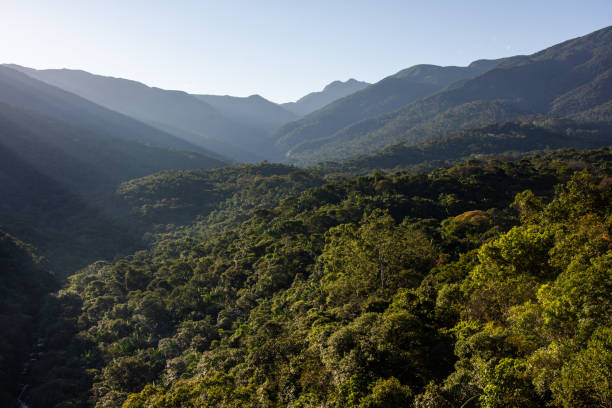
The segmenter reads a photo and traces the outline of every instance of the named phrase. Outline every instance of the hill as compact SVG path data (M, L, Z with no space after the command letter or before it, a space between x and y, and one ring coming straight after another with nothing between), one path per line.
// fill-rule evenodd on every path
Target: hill
M434 93L455 82L478 75L496 65L499 61L482 60L474 62L467 67L443 67L432 65L419 65L403 70L380 81L364 89L336 101L298 120L284 126L274 133L276 144L287 153L290 159L295 156L294 149L313 140L324 139L334 134L349 125L381 114L393 111L409 103Z
M330 136L325 136L315 140L303 140L301 145L294 146L290 153L291 160L298 162L310 162L323 159L346 159L361 154L375 151L399 142L413 143L430 135L530 117L566 117L587 120L610 121L610 75L612 68L612 28L608 27L585 36L562 43L529 56L519 56L505 59L492 69L472 79L458 82L442 91L411 103L395 111L352 124Z
M322 91L309 93L295 102L282 103L281 106L299 116L305 116L337 100L354 93L371 85L366 82L356 80L352 78L344 82L340 81L335 81L325 86Z
M122 183L117 190L117 195L131 207L132 212L147 223L154 224L172 224L185 225L210 215L212 220L227 224L244 217L244 213L278 203L285 197L324 183L321 174L292 166L268 163L260 163L205 170L199 169L178 171L170 170L149 175Z

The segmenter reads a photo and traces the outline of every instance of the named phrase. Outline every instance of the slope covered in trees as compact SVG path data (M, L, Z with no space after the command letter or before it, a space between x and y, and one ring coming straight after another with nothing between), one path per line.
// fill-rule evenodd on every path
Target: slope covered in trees
M57 288L57 283L54 277L47 271L44 260L35 254L32 247L23 243L0 229L0 326L2 333L0 340L0 405L7 407L13 406L19 388L19 384L23 377L23 370L27 361L36 328L36 316L39 312L40 303L44 296Z
M292 166L278 164L263 163L255 165L243 165L210 170L167 171L122 183L117 190L117 195L130 206L132 212L145 223L162 224L189 224L196 218L210 215L221 223L230 223L237 217L244 217L251 210L276 204L285 196L299 193L308 188L322 184L323 180L320 174Z
M396 143L414 143L428 136L463 129L477 128L485 125L533 117L578 118L584 121L610 121L610 71L612 67L612 27L607 27L594 33L559 44L529 56L518 56L504 59L499 65L470 80L456 82L443 91L413 102L393 112L355 122L330 135L323 131L314 138L304 138L291 148L290 156L293 162L305 163L352 158L361 154L372 153Z
M32 407L92 404L99 407L282 406L457 407L469 400L483 407L532 406L585 407L610 404L609 374L610 348L610 168L612 156L608 148L594 151L561 151L516 162L468 162L427 174L375 172L368 176L334 179L322 184L306 172L279 168L246 168L261 188L251 190L253 205L232 207L237 216L222 225L212 211L189 226L158 234L152 248L112 262L97 262L72 277L67 288L49 300L43 335L48 339L49 351L34 368L26 400ZM206 206L202 200L211 183L203 173L165 173L125 184L121 193L138 211L160 205ZM279 194L265 195L275 183L281 186ZM226 169L230 179L239 173ZM308 189L307 180L320 185Z

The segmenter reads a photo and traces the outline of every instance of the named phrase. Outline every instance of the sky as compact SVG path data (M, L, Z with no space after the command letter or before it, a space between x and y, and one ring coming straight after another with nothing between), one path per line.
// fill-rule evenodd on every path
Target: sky
M50 68L82 69L96 74L133 79L151 86L197 93L243 96L259 94L275 102L293 101L310 92L320 90L331 81L353 79L375 82L404 68L421 63L464 66L474 60L532 53L568 39L583 35L612 24L612 1L584 0L477 1L317 0L285 1L267 0L192 0L0 0L0 63L14 63L39 69Z

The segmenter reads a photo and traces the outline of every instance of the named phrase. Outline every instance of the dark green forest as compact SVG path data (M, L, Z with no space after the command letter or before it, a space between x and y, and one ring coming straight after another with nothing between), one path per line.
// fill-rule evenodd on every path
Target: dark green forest
M606 148L595 150L561 150L514 160L468 160L427 173L375 171L358 177L265 163L214 170L166 171L122 184L116 194L129 205L134 222L158 226L148 231L151 247L111 261L98 261L72 275L60 292L47 289L35 332L45 341L45 351L30 367L25 401L32 407L394 407L407 406L422 407L582 407L611 406L610 367L612 363L611 308L612 151ZM6 262L25 263L33 275L45 271L28 248L7 236ZM21 287L19 291L34 297L38 287ZM6 298L19 308L23 298ZM5 360L12 350L2 348Z

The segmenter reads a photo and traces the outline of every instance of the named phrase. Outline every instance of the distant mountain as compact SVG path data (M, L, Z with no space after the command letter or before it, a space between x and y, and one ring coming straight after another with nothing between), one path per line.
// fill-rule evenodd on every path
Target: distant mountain
M12 106L27 110L34 111L54 119L105 137L110 136L116 138L127 139L167 148L187 150L198 150L206 154L206 150L177 137L129 117L103 107L81 97L33 78L6 66L0 66L0 101Z
M198 149L194 145L128 117L97 105L83 98L42 82L9 68L0 66L0 145L22 158L46 175L72 188L96 189L103 182L113 183L168 168L218 167L228 162L193 151L180 151L175 149ZM3 172L11 170L1 166Z
M190 143L216 152L232 159L242 161L256 161L265 158L270 149L265 147L266 142L264 138L265 132L228 118L204 101L185 92L166 90L147 86L139 82L125 79L95 75L84 71L63 69L38 70L12 65L11 68L17 69L32 77L80 96L107 108L131 117L176 136Z
M240 124L263 131L268 133L293 120L297 119L298 115L258 95L252 95L248 97L240 97L212 95L193 95L198 99L203 101L210 105L225 116Z
M297 101L282 104L283 107L299 116L304 116L325 106L339 99L354 93L369 86L369 83L356 80L352 78L344 82L340 81L335 81L327 85L322 91L311 93L301 98Z
M498 60L482 60L471 63L468 67L443 67L432 65L419 65L408 68L388 77L364 89L336 101L294 122L289 123L278 130L273 136L279 149L293 155L292 149L306 142L331 136L345 127L362 120L393 111L412 102L434 93L455 82L476 76L490 69L500 62Z
M567 41L529 56L518 56L505 59L492 69L470 80L460 81L437 93L409 104L396 111L357 122L330 135L320 131L319 139L302 137L302 144L291 148L290 157L294 162L311 163L318 161L345 159L372 152L397 143L413 143L428 136L461 129L468 129L489 124L533 117L566 117L589 121L610 121L612 117L612 26L582 37Z

